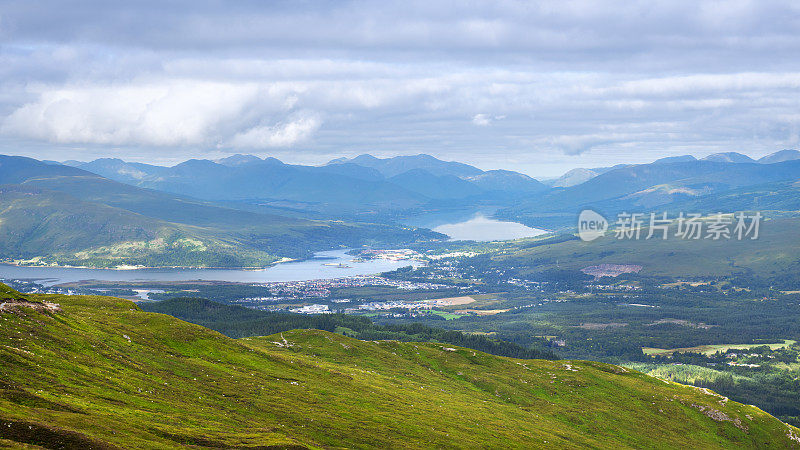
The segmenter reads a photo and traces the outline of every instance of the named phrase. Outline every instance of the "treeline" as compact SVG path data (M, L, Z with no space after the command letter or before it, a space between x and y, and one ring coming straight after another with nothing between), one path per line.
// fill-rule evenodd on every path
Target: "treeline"
M524 347L514 343L494 339L481 335L468 334L457 331L438 328L417 323L380 325L373 323L368 317L340 314L329 314L309 315L260 311L236 305L227 305L200 298L175 298L159 302L143 303L139 306L146 311L167 314L189 322L204 326L234 338L269 335L294 329L316 329L339 333L363 340L393 340L423 342L439 342L468 348L496 355L525 359L558 359L557 355L550 350Z
M783 421L800 427L800 381L790 372L786 371L781 373L757 373L747 378L741 379L734 378L730 373L711 381L706 382L702 380L695 381L694 385L708 388L737 401L758 406Z

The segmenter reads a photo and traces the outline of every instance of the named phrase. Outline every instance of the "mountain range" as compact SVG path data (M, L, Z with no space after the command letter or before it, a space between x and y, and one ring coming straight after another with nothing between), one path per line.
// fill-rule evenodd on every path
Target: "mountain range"
M484 171L463 163L442 161L428 155L404 156L382 159L367 154L350 159L336 159L322 166L308 166L285 164L274 158L263 159L250 155L235 155L221 160L190 160L171 167L156 166L105 158L86 163L69 162L71 165L126 184L214 201L230 201L252 205L288 207L299 211L320 213L324 215L356 213L393 213L414 209L439 200L466 200L473 202L502 202L548 189L536 180L523 174L504 170Z
M282 258L306 257L314 251L366 244L396 245L422 239L443 238L439 234L407 227L309 219L293 216L280 209L263 207L257 212L235 209L205 201L125 184L70 166L49 164L24 157L0 156L0 253L0 258L21 263L103 266L125 265L215 267L261 267Z
M739 163L751 163L770 164L774 163L800 159L800 151L796 150L786 149L765 156L756 160L742 153L732 152L715 153L702 158L699 160L716 162ZM590 179L612 170L629 166L624 164L611 167L593 168L589 169L585 168L579 168L570 170L560 177L544 181L545 184L552 187L569 187L584 183ZM666 157L657 160L652 163L657 164L680 162L689 162L698 160L694 156L690 155Z
M275 159L240 154L219 160L190 160L171 167L126 162L118 159L101 159L86 163L44 162L22 157L0 156L0 257L6 261L99 266L135 265L156 266L262 266L283 258L301 258L319 250L371 244L401 245L419 240L442 239L443 235L402 225L404 218L428 211L495 207L495 216L550 230L571 230L578 210L590 207L610 217L621 211L687 211L709 213L720 211L759 210L770 216L800 215L800 151L784 150L754 161L736 153L716 154L699 160L689 156L663 158L652 163L596 168L588 172L572 172L564 187L549 187L526 175L506 170L484 171L464 163L443 161L427 155L405 156L381 159L368 155L336 160L321 166L290 165Z
M589 208L610 216L623 211L643 212L660 211L676 211L682 207L687 212L711 213L720 211L727 212L758 209L783 214L798 214L798 209L792 207L799 191L796 183L800 178L800 152L791 151L773 154L758 161L746 162L741 158L728 154L699 160L686 158L661 160L649 164L629 165L613 168L572 186L551 189L536 196L523 199L497 212L497 216L522 222L534 226L554 229L572 227L579 211Z

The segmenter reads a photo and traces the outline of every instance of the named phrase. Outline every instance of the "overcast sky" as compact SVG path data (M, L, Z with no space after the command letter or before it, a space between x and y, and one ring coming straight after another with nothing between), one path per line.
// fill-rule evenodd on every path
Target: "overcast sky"
M570 168L650 161L665 156L737 151L758 157L785 148L798 148L800 127L800 1L629 1L621 2L557 1L549 2L481 1L255 1L251 2L83 1L0 1L0 152L46 159L89 160L103 156L170 165L191 157L216 158L238 152L277 157L287 162L314 163L367 152L379 156L423 153L468 162L485 169L508 168L539 176L557 175Z

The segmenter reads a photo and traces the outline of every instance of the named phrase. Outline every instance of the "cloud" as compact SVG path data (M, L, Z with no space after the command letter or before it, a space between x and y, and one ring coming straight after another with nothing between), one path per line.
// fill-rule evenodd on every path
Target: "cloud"
M638 138L634 135L630 135L610 133L596 133L598 134L578 135L567 135L551 137L543 140L543 144L557 150L561 151L566 155L579 155L601 146L617 142L631 142Z
M140 83L44 89L35 101L23 105L14 111L3 121L0 134L64 144L97 144L163 146L217 146L233 138L237 143L251 135L251 145L259 148L258 142L265 146L289 145L317 129L316 119L305 117L277 128L268 126L272 134L270 139L254 139L264 127L253 126L254 122L290 115L296 99L290 89L247 83L226 83L191 80L171 80L160 83Z
M162 159L167 147L184 157L255 148L305 162L367 151L385 154L427 152L490 165L506 160L518 167L598 161L602 165L683 152L743 151L758 156L796 143L800 122L800 39L796 35L797 1L633 1L618 9L587 0L530 2L510 0L464 4L455 0L392 2L362 0L349 2L170 2L55 2L34 0L4 5L0 26L0 150L53 159L88 158L113 152Z
M321 125L321 120L314 115L303 114L287 122L269 126L257 126L249 129L242 133L237 133L231 140L228 146L235 148L254 148L258 149L276 147L290 147L300 142L307 141Z
M491 123L491 119L488 115L484 114L475 114L477 115L473 116L472 123L478 126L487 126Z

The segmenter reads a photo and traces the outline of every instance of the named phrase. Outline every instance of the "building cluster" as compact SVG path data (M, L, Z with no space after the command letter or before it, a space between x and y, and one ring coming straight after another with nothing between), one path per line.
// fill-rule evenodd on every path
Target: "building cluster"
M328 314L332 313L332 312L327 305L319 304L313 304L311 305L306 305L298 308L290 309L291 312L305 314Z
M433 283L390 279L378 276L353 276L331 279L325 279L298 281L261 283L257 285L268 288L272 295L266 296L242 298L239 302L246 303L252 303L275 302L300 298L329 298L332 290L343 288L365 287L369 286L392 287L403 290L434 290L451 288L449 286Z
M392 249L388 250L382 249L381 250L375 249L365 249L358 252L358 257L364 260L375 259L382 259L392 261L421 260L424 259L423 255L416 251L409 249Z

